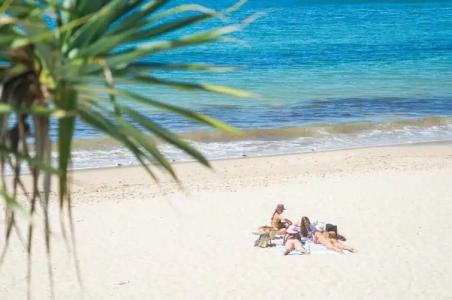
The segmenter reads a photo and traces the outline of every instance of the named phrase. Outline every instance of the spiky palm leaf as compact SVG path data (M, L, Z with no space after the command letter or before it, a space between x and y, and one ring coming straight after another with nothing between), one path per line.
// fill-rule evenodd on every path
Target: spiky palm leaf
M147 171L154 177L150 162L160 165L176 179L176 173L150 137L155 136L181 149L205 166L209 166L209 162L193 147L134 108L133 104L138 103L180 115L184 117L222 130L235 131L230 126L202 114L156 100L151 97L135 93L122 88L118 84L126 82L138 85L160 85L187 90L199 90L242 97L253 97L251 93L231 88L214 85L163 80L151 75L149 70L197 70L218 71L226 68L201 64L180 63L166 64L141 60L156 53L199 44L218 41L247 25L253 18L240 23L173 38L175 31L212 18L222 18L236 7L220 12L199 5L187 4L168 8L168 0L106 0L22 1L6 0L0 6L0 76L1 86L0 125L0 160L2 184L0 193L7 203L6 243L2 256L5 252L10 235L15 227L15 211L20 205L17 199L19 192L28 199L29 214L33 215L38 201L43 206L47 252L50 258L50 245L48 211L51 176L56 176L58 180L58 196L61 213L65 212L72 224L68 175L75 124L79 120L118 141L130 151ZM57 137L56 144L57 160L52 166L51 157L51 142L49 136L49 123L52 118L57 119ZM28 164L33 180L30 192L21 181L21 164ZM33 152L24 137L28 131L26 118L33 118L34 138ZM33 224L28 229L26 245L29 255L32 250ZM13 172L12 185L6 182L5 168L9 165ZM8 120L14 116L17 121L15 128L8 128ZM143 132L133 124L138 124L147 131ZM102 85L92 85L93 81L102 82ZM164 39L170 33L172 38Z

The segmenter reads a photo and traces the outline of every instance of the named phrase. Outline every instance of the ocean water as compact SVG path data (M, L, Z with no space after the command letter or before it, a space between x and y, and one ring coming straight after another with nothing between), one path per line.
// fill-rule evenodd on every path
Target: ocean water
M452 1L319 1L287 0L271 1L251 0L230 17L232 22L238 22L255 13L264 14L236 36L237 42L223 42L151 56L144 59L156 62L201 62L240 67L234 71L217 73L168 71L155 74L164 78L221 84L245 89L263 95L261 100L240 99L199 92L184 92L152 86L126 86L148 96L208 114L244 130L245 135L240 139L223 135L174 115L142 107L137 107L163 126L183 135L211 159L217 159L305 152L372 146L452 140ZM133 158L123 149L113 144L84 124L78 124L75 138L83 143L75 151L73 160L75 168L136 164ZM160 144L161 150L176 162L191 159L168 145ZM220 10L232 5L235 1L214 1L204 0L195 2ZM222 25L222 20L197 25L187 32ZM174 1L174 5L185 1Z

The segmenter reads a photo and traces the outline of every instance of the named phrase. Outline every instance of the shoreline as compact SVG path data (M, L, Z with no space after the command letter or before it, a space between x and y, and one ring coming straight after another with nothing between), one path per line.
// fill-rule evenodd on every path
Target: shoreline
M260 158L282 157L287 156L301 155L321 153L330 153L346 151L361 150L393 148L404 147L431 146L452 146L452 140L450 141L440 141L396 144L377 146L360 147L326 150L307 152L300 152L288 153L276 154L257 156L249 156L234 158L229 158L209 159L209 162L218 162L240 160ZM73 169L70 170L69 173L74 174L74 173L97 170L106 170L127 169L131 169L140 168L142 167L138 164L134 165L107 166ZM170 163L174 166L188 164L192 164L199 165L200 167L204 167L197 162L198 161L192 161L173 161ZM151 166L153 164L148 164Z
M421 116L415 117L410 116L390 118L386 121L378 120L360 120L356 121L331 123L313 122L308 122L298 126L294 126L247 128L241 128L243 135L232 135L225 132L209 128L185 131L174 131L182 138L200 142L206 141L209 142L215 142L240 140L254 138L261 139L276 138L294 138L314 136L321 131L325 131L334 134L349 134L372 129L380 129L385 130L405 128L407 126L412 126L418 129L451 124L452 120L452 115L440 115ZM74 146L77 148L82 148L91 142L101 142L110 146L119 146L111 137L98 135L100 136L91 136L77 137ZM161 140L156 138L157 142Z
M339 124L315 124L304 127L257 128L243 129L243 135L237 136L231 136L219 131L202 130L191 132L179 133L179 137L186 140L194 146L210 160L216 160L240 158L244 156L254 157L329 151L362 148L447 141L452 141L452 117L439 116L417 119L398 120L393 123L389 122L366 123L354 122ZM73 157L72 163L75 169L88 169L100 167L113 167L117 165L127 166L136 164L135 158L126 149L107 137L74 140ZM191 157L176 147L155 139L159 149L172 162L193 161Z

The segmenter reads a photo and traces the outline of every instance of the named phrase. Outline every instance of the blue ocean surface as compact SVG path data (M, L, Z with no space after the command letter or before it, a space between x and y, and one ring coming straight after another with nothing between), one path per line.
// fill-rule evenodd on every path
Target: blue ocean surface
M186 63L199 62L239 67L231 72L201 72L161 71L153 74L166 79L220 84L244 89L262 95L261 99L243 99L221 96L210 93L180 91L156 86L125 86L147 96L207 114L244 130L248 134L242 139L228 137L175 115L142 107L137 107L153 120L174 131L183 134L210 159L265 155L396 144L452 140L452 1L318 1L286 0L272 1L250 0L237 12L229 16L229 22L240 22L256 13L261 16L242 31L234 35L235 40L199 46L146 57L145 61ZM75 167L87 167L136 163L121 147L78 148L74 156ZM80 140L91 138L102 146L102 137L92 129L79 123L75 137ZM188 2L193 2L221 10L233 5L235 1L204 1L174 1L169 7ZM173 33L172 37L227 24L220 20L198 24L189 30ZM177 161L190 159L168 145L161 145L162 151Z

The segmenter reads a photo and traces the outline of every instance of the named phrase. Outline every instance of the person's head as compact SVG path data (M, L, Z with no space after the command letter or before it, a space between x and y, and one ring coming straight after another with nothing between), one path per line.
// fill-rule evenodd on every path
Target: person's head
M333 231L329 231L328 233L328 237L332 239L337 239L337 234Z
M307 216L303 216L300 223L301 233L303 237L307 237L308 235L308 230L310 223L310 221L308 217Z
M279 213L279 214L283 213L284 210L286 210L283 204L277 204L276 209L275 207L275 211Z
M308 217L307 216L303 216L301 219L301 226L306 226L307 228L310 224L311 223Z
M291 234L298 234L300 232L299 228L295 225L290 225L287 230L286 233Z

